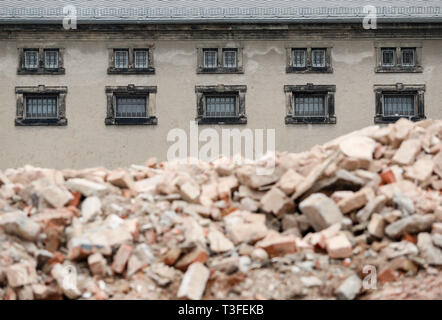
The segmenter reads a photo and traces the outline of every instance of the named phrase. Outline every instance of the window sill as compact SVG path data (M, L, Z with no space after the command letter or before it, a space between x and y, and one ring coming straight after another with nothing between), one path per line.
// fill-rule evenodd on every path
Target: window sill
M231 68L220 67L216 68L198 68L197 70L197 74L243 74L244 72L243 68Z
M158 121L157 117L153 116L152 117L144 118L133 118L129 119L119 118L106 118L105 120L105 124L108 125L157 125Z
M107 73L110 74L125 74L138 75L155 74L155 68L151 67L149 68L138 69L136 68L121 69L119 68L108 68Z
M15 119L15 125L18 126L66 126L68 122L66 118L60 118L58 119Z
M222 125L227 124L225 125L232 124L247 124L247 117L245 116L242 116L238 117L232 117L218 118L200 117L196 118L197 123L202 125L207 124L217 124Z
M65 74L65 70L64 68L52 69L39 68L37 69L18 69L17 72L18 75L63 75Z
M286 116L285 119L285 124L336 124L337 121L336 116L332 116L328 117L329 116L308 117L300 117Z
M375 70L376 73L421 73L423 72L423 68L421 66L409 67L385 67L379 66L381 67L376 67Z
M331 67L317 68L319 67L305 67L301 68L293 67L286 67L286 73L296 73L300 74L313 73L333 73L333 68Z
M402 118L409 119L410 121L414 121L414 122L426 119L426 117L424 116L412 116L408 117L404 116L385 116L379 115L374 117L374 123L377 124L386 124L393 123Z

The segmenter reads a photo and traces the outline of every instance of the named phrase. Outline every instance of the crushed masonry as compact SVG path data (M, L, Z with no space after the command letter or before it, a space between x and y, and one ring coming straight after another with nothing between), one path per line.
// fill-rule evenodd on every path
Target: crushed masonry
M0 171L0 299L290 299L298 297L309 299L371 299L390 286L406 286L408 282L418 281L423 285L428 277L440 278L442 270L442 121L426 120L415 123L402 119L393 124L369 127L346 135L298 154L283 152L270 155L276 161L249 161L241 163L223 157L211 163L178 161L162 162L152 158L143 165L134 165L126 169L108 170L102 167L79 170L44 169L31 166ZM362 286L366 266L376 267L377 293ZM436 292L430 286L420 291L425 297L442 298L440 290ZM277 166L268 172L270 162Z

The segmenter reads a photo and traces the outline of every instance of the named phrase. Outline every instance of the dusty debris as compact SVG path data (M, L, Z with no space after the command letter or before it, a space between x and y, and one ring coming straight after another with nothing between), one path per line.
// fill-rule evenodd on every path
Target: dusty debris
M0 299L106 299L129 297L176 299L255 299L328 298L351 299L376 296L361 289L361 270L367 265L376 266L380 289L400 281L404 284L417 278L440 275L442 262L442 154L441 150L442 121L425 120L422 124L401 119L397 123L382 127L374 126L354 132L298 154L278 153L254 161L238 162L222 157L209 164L202 162L159 162L152 158L143 165L134 165L127 169L108 170L104 168L59 171L28 166L0 171ZM268 171L271 162L276 166Z

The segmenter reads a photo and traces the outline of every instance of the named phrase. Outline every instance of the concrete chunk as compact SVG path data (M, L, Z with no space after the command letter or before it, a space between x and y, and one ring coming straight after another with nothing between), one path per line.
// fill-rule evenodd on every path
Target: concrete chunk
M307 216L310 223L316 231L320 231L336 223L342 222L343 216L340 210L333 200L321 193L316 193L311 195L300 203L299 207L302 213Z
M182 298L194 300L200 300L204 293L207 282L209 278L210 273L208 269L200 262L196 262L190 265L183 277L177 296L178 298Z
M396 152L392 159L395 163L402 165L411 165L419 153L421 149L421 142L417 139L409 139L402 142L399 149Z
M338 298L338 299L345 300L353 300L359 293L362 287L362 282L360 278L356 275L352 275L345 280L344 281L337 289L335 293Z

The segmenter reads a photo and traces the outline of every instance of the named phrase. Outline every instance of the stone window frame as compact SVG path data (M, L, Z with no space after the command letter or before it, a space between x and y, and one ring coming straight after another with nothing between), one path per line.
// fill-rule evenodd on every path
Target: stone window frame
M156 113L156 102L157 86L135 86L133 83L126 86L106 86L105 89L107 104L105 123L107 125L157 125L158 121ZM142 118L120 119L115 117L116 103L116 99L117 95L138 95L147 96L148 101L147 118Z
M332 53L333 45L329 42L306 42L298 41L300 42L289 43L285 45L286 53L286 73L296 73L300 74L317 73L333 73L332 60ZM312 62L312 50L316 50L319 49L325 49L325 67L313 67ZM295 67L293 64L293 49L302 49L306 50L305 57L305 67Z
M32 45L28 46L18 47L18 54L19 58L17 72L18 75L65 75L64 60L64 48L60 47L46 46L41 46L37 45L33 46ZM38 51L38 68L33 69L29 69L25 67L25 51L29 50L33 50ZM58 51L58 68L45 68L45 50L54 50Z
M381 84L374 84L375 100L375 112L374 123L378 124L387 123L391 123L396 121L401 118L407 118L412 121L418 121L426 119L425 113L424 94L426 90L425 84L409 84L398 83L389 85ZM415 116L406 117L404 116L384 116L383 111L383 106L384 100L383 98L385 93L394 94L413 94L415 97L415 102L416 112Z
M66 86L51 86L39 85L37 86L29 86L17 87L15 88L16 98L16 111L15 126L66 126L68 122L66 116L66 97L68 90ZM25 110L26 106L26 95L57 95L57 118L45 119L26 119L26 114Z
M196 74L244 74L243 51L243 47L242 43L220 42L214 43L204 43L197 45L197 65ZM204 50L208 50L217 50L217 68L204 68ZM236 50L236 67L232 68L224 67L223 52L226 50Z
M154 59L154 52L155 46L151 43L144 44L130 45L125 44L119 45L114 45L108 48L108 57L109 63L107 73L110 75L122 74L141 75L151 75L155 74ZM113 52L117 50L128 50L128 68L115 68L115 56ZM148 50L148 68L135 68L135 50Z
M400 41L378 41L374 43L376 59L375 73L423 73L422 58L422 42ZM392 67L382 65L382 49L395 49L395 65ZM414 58L415 62L414 66L402 66L402 49L415 49L415 56Z
M311 83L307 83L306 85L285 85L284 90L286 97L286 111L285 124L336 124L335 105L335 99L336 85L315 85ZM294 116L294 93L300 93L304 94L308 93L317 94L325 94L325 107L326 111L324 116Z
M247 89L247 85L228 85L218 84L220 85L195 86L195 90L197 103L197 116L195 120L199 124L247 124L247 118L245 110L245 97ZM206 104L206 100L205 98L209 95L234 95L238 98L236 99L237 117L225 117L221 118L211 117L205 117Z

